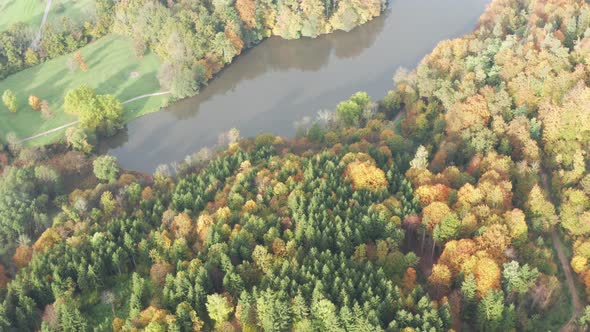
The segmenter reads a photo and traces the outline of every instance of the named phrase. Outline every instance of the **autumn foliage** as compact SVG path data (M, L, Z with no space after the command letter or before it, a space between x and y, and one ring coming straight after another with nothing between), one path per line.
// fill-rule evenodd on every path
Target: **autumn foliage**
M162 263L154 263L150 269L150 278L155 285L163 286L167 275L173 271L173 266L168 263L164 262L160 262Z
M256 19L256 5L254 0L236 0L235 6L239 14L242 21L250 28L255 28L257 24Z
M388 183L384 171L367 161L362 162L360 161L354 161L347 166L346 175L351 179L354 189L367 189L372 191L381 190L387 187Z
M78 64L79 68L84 72L88 71L88 67L80 51L76 51L73 56L74 61Z
M474 272L475 278L477 285L477 292L479 297L484 297L491 290L500 288L501 275L501 271L499 267L495 261L487 257L483 257L478 260L475 266Z
M43 232L36 242L32 245L33 250L37 252L44 252L55 244L62 240L57 231L53 228L49 228Z
M172 230L176 238L186 238L190 236L193 230L194 225L193 221L187 213L181 213L174 218L172 225Z
M429 284L432 286L436 297L438 297L444 294L448 291L451 284L451 278L452 276L447 266L440 264L435 264L432 269L432 272L428 279Z
M28 102L31 108L36 111L40 111L41 109L41 100L39 97L32 95L30 96L29 97Z
M12 259L16 266L19 269L27 266L29 263L31 259L33 254L33 250L31 247L22 245L17 247L14 255Z
M4 266L5 265L0 264L0 289L5 288L9 280L7 271L6 270Z
M141 315L136 319L135 324L138 327L145 327L153 322L157 323L158 322L165 322L166 317L169 313L165 310L153 306L149 306L139 314Z

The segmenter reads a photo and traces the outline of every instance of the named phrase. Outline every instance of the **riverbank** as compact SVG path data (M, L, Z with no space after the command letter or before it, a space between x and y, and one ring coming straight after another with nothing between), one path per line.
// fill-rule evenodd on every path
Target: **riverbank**
M392 76L400 66L412 70L440 41L461 36L472 31L488 3L488 0L427 0L418 2L406 1L391 1L387 10L379 17L349 32L339 31L312 39L285 40L278 37L272 37L240 55L195 96L172 104L163 111L148 114L129 122L124 130L111 139L105 140L102 152L116 156L123 168L152 173L158 165L179 161L202 148L217 145L221 133L237 127L243 137L253 137L262 132L268 132L285 137L294 137L298 124L315 118L320 110L334 110L338 103L358 91L365 91L375 100L381 100L393 86ZM462 8L462 11L449 11L448 8ZM424 26L424 20L432 23Z
M82 57L81 61L86 63L88 69L83 71L76 65L80 60L73 61L73 54L68 54L12 75L0 83L0 92L10 90L16 93L19 106L15 114L8 113L6 109L0 112L0 140L5 139L7 134L14 133L16 137L33 145L42 145L50 143L60 138L61 129L69 126L77 119L63 112L63 97L67 91L86 84L100 94L111 94L120 100L131 100L124 108L124 121L128 122L143 115L158 111L169 103L169 96L157 93L161 88L157 77L161 60L151 53L141 57L135 56L133 42L127 37L109 35L94 42L79 50ZM34 96L49 103L53 117L43 118L40 113L34 111L26 104L30 96ZM238 51L227 64L207 69L207 76L213 80L221 70L230 66L240 53L255 47L256 43ZM350 30L355 26L343 25L324 31L325 34L332 33L332 29ZM374 13L357 23L361 25L366 21L374 19ZM184 91L181 95L190 95L199 91L190 92ZM153 93L149 99L139 98ZM286 38L298 38L298 36L282 36ZM172 87L176 84L161 83ZM281 36L281 29L276 33Z
M80 120L77 120L72 122L50 130L26 138L19 141L22 143L29 141L58 132L69 127L79 124ZM122 102L122 106L123 105L142 99L159 96L169 95L171 91L166 91L162 92L158 92L144 95L132 98L126 101Z

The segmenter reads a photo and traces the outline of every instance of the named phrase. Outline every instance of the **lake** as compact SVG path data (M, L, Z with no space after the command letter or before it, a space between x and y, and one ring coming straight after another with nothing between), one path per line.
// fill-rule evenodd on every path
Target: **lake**
M338 103L358 91L367 91L374 100L381 99L393 86L392 77L399 67L412 69L442 40L461 36L473 30L479 17L485 10L488 0L392 0L383 15L349 32L341 31L314 39L284 40L277 37L270 38L238 57L196 96L181 101L156 113L150 114L130 122L122 132L107 142L106 152L118 158L121 168L152 173L158 165L181 161L185 156L216 144L220 134L236 127L243 137L250 137L264 131L287 137L295 135L297 124L307 117L313 118L321 110L333 110Z

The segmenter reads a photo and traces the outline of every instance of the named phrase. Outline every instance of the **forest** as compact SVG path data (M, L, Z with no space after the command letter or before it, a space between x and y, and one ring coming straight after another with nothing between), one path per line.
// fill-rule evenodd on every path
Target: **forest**
M231 130L223 147L194 153L172 170L162 167L151 175L121 169L113 156L96 154L90 145L93 134L74 127L68 131L66 143L32 148L12 141L3 145L0 154L0 254L0 331L538 331L551 330L582 331L590 329L590 202L590 18L590 4L582 0L493 0L481 17L475 31L460 38L443 41L412 71L398 70L392 89L380 102L359 91L300 130L295 139L266 134L242 138L237 130ZM164 60L163 75L178 96L189 95L245 47L273 34L289 38L312 36L335 29L348 30L378 14L382 3L356 2L279 2L237 0L233 7L225 2L170 1L141 7L141 1L129 0L109 4L113 28L132 37L139 51L151 50ZM66 110L78 115L87 126L106 133L120 129L121 104L113 98L83 86L66 94ZM204 80L187 85L184 75Z

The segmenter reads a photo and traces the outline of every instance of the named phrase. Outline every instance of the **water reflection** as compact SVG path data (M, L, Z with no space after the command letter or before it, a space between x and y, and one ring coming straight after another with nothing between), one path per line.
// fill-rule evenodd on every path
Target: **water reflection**
M333 34L321 36L315 39L305 38L296 40L286 41L278 37L272 37L259 45L249 50L223 71L197 96L179 102L167 109L180 119L186 119L196 115L200 107L213 97L232 91L243 81L253 80L262 75L273 72L282 72L291 70L308 71L318 71L329 63L330 57L333 53L339 58L349 58L357 56L373 44L377 36L383 29L386 18L390 11L389 9L383 16L348 33L340 31Z
M118 157L122 166L129 169L151 172L160 164L179 160L203 147L215 144L220 133L236 126L244 136L252 136L260 132L270 132L286 136L293 135L295 131L293 123L307 116L313 116L321 109L333 109L335 104L359 90L365 90L376 99L383 97L392 84L391 77L399 66L411 68L441 40L463 34L473 29L488 0L395 0L384 15L348 33L338 32L315 39L286 40L271 38L241 56L230 66L219 74L198 96L181 101L163 111L140 118L129 123L126 131L107 143L108 152Z

